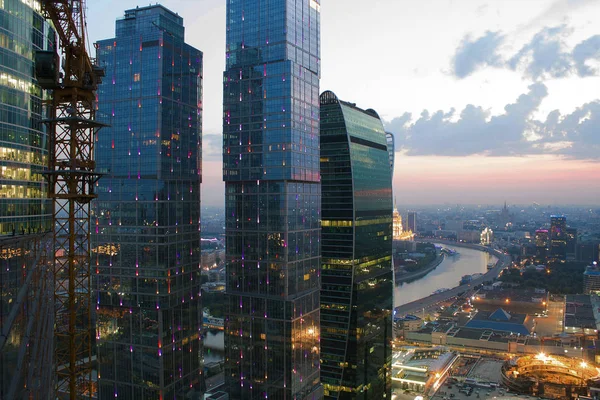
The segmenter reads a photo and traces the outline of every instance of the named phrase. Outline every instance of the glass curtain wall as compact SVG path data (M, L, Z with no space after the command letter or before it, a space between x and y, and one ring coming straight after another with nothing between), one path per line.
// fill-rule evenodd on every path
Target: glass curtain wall
M225 321L225 383L232 399L313 399L321 397L319 374L320 197L319 136L320 4L315 0L227 0L226 70L224 74L223 141L223 173L226 189L226 246L228 311Z
M359 109L355 104L340 101L330 90L321 94L321 142L322 208L321 367L321 377L326 399L374 399L391 398L391 358L393 291L392 248L392 191L389 154L382 122L375 111Z
M99 399L171 399L200 394L202 390L202 362L200 279L200 217L202 78L202 53L184 42L183 18L158 5L127 10L124 17L116 22L116 37L98 42L99 64L106 69L106 77L98 92L99 103L98 120L110 126L99 131L96 149L97 169L102 175L97 188L98 197L93 206L94 221L92 267L96 277Z

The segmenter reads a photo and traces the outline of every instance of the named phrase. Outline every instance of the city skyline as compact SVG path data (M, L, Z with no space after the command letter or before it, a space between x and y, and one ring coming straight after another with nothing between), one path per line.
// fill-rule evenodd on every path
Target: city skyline
M408 9L398 2L388 1L367 9L357 1L325 2L321 5L323 24L323 46L322 86L361 106L371 106L378 110L388 130L395 133L397 154L394 186L399 204L490 203L506 198L509 203L531 203L552 204L565 203L594 204L600 197L600 187L591 187L588 182L600 179L600 170L597 166L598 146L589 126L600 117L597 92L592 89L600 85L599 76L578 76L592 74L600 56L593 46L599 39L594 28L600 14L600 4L587 0L489 1L453 2L449 0L414 4ZM189 26L186 41L205 51L205 124L204 129L205 171L203 197L205 205L222 205L224 190L220 177L222 91L220 78L225 65L221 52L225 42L225 1L209 0L195 2L166 0L160 3L187 17ZM90 43L98 39L109 29L101 22L119 17L119 9L145 4L129 0L88 4ZM591 68L576 68L583 46L574 56L573 49L580 43L589 44L591 57L584 64ZM546 138L533 149L530 142L509 139L535 131ZM496 123L508 124L508 133L496 134L490 117L509 115ZM571 115L562 126L552 125L553 110L559 110L562 116ZM572 127L572 121L587 119L588 127ZM411 112L410 125L400 129L406 112ZM436 112L447 115L454 108L454 114L443 123ZM567 184L568 190L555 191L553 183ZM443 137L449 137L461 146L448 146ZM568 138L557 137L563 131L572 133ZM418 118L424 110L429 117ZM575 191L579 194L574 201L571 194Z

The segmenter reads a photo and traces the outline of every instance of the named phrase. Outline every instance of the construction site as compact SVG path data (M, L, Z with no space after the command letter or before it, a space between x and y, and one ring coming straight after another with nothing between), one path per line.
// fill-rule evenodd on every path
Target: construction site
M95 121L96 90L104 73L90 56L86 39L85 1L81 0L43 1L30 2L7 0L0 3L0 10L10 26L29 25L34 33L34 41L15 45L27 66L19 76L2 70L2 78L13 91L2 97L4 103L14 102L18 106L20 97L32 111L31 132L25 129L10 138L12 142L1 149L0 163L11 184L3 181L0 196L11 200L1 200L0 275L1 312L0 361L0 399L71 399L94 398L96 391L93 349L94 323L92 315L90 257L90 201L95 198L94 188L98 177L95 171L94 152L94 135L101 125Z

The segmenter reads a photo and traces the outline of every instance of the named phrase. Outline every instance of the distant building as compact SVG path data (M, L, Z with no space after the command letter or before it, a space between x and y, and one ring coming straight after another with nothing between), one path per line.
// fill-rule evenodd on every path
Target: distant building
M444 230L453 231L457 233L463 230L464 220L458 219L450 219L445 222L444 226Z
M417 213L415 212L408 212L407 217L407 228L414 233L417 233Z
M512 216L510 213L506 201L503 208L500 213L499 218L499 224L501 227L505 227L510 223L512 222Z
M600 257L599 253L600 247L600 241L596 240L590 240L585 242L577 244L576 249L576 257L577 261L589 263L596 261L600 261Z
M403 231L402 224L402 218L396 207L394 207L393 214L393 239L396 240L401 240L402 235Z
M477 312L465 325L466 328L486 330L516 334L527 336L532 332L534 324L532 318L525 314L510 313L501 308L499 308L493 312L481 311Z
M491 286L486 286L476 294L472 302L477 309L490 311L495 310L499 307L509 311L516 310L531 314L544 311L547 307L549 293L543 289L531 289L509 288L504 287L497 282Z
M536 230L535 239L535 257L541 260L545 260L548 255L549 247L549 233L547 229Z
M470 243L479 243L481 239L481 232L479 231L464 230L456 232L456 239L463 242Z
M566 217L562 216L555 215L551 216L550 241L550 257L554 259L563 261L566 260L567 246L567 234Z
M355 104L342 101L333 92L327 91L320 96L321 143L320 154L322 193L322 237L320 362L320 373L326 399L381 399L391 397L391 355L393 292L392 247L392 186L387 155L386 138L381 120L375 111L359 109Z
M599 306L594 298L591 298L596 296L578 294L580 295L567 295L565 299L565 308L563 325L565 333L570 334L583 333L588 334L597 333L598 327L594 313L594 308Z
M587 267L584 272L583 281L583 293L586 294L600 293L600 268L598 268L597 262L593 262L593 264Z
M566 230L567 237L566 250L566 260L576 260L577 246L578 239L577 236L577 229L569 227Z
M480 241L482 245L491 245L491 244L493 240L493 232L491 229L486 227L481 233L480 239L482 239Z

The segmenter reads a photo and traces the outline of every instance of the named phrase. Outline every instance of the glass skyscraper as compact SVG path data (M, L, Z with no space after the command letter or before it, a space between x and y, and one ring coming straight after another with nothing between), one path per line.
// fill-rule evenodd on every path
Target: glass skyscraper
M98 92L98 120L111 126L101 130L97 137L96 155L97 171L103 175L97 187L98 199L93 203L92 271L96 277L99 399L157 399L198 398L203 387L202 362L200 279L200 194L201 172L202 53L184 42L183 18L161 6L157 5L126 10L124 18L116 21L116 37L98 42L98 62L106 71L106 77Z
M48 139L46 130L42 125L42 90L33 76L35 51L40 50L53 50L56 42L55 32L42 16L39 3L32 1L30 6L25 2L18 0L0 1L0 16L2 23L0 33L0 235L23 234L50 230L52 217L52 203L48 196L48 185L42 174L48 163Z
M382 122L375 111L359 109L355 104L339 100L334 93L327 91L321 95L321 150L320 159L322 183L321 359L321 377L326 399L382 399L391 397L392 323L393 294L392 243L392 189L389 154Z
M231 399L316 399L322 397L319 375L320 198L319 133L320 9L319 0L227 0L226 70L224 74L223 145L223 173L226 190L226 245L228 310L225 322L225 380Z
M42 174L47 169L49 152L48 134L42 122L42 102L45 96L34 76L35 51L55 50L56 36L54 28L42 18L39 1L3 0L0 4L0 325L0 398L8 400L30 398L54 398L52 381L54 372L52 346L54 316L52 279L49 269L42 262L42 250L48 250L49 237L43 232L50 232L52 225L52 202L48 197L48 185Z

